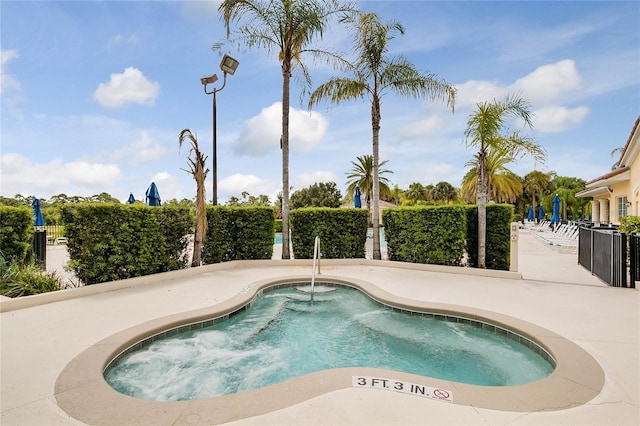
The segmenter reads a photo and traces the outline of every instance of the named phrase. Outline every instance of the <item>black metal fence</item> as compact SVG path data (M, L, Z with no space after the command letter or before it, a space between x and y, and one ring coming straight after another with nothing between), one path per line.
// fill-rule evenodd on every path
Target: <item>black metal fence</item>
M629 239L630 257L630 284L631 288L635 288L635 282L640 280L640 234L632 234Z
M627 261L630 259L627 255L627 235L611 228L597 228L581 227L579 231L578 263L609 285L616 287L627 287L628 280L631 288L635 288L635 282L640 276L638 255L640 254L640 237L632 236L631 241L631 268L630 281L628 277Z

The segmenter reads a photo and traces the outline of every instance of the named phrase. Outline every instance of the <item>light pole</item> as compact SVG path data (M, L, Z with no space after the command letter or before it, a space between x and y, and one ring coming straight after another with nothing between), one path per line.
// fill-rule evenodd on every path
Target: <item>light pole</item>
M213 182L212 189L213 205L217 205L217 129L216 108L217 110L216 96L217 92L223 90L226 84L227 73L233 76L240 62L225 54L220 64L220 68L223 72L223 85L218 89L214 89L211 91L207 91L207 85L215 83L218 80L217 73L207 77L200 78L201 83L206 94L213 94L213 106L212 110L213 120L213 152L212 159L213 165L212 170L213 174L212 178Z

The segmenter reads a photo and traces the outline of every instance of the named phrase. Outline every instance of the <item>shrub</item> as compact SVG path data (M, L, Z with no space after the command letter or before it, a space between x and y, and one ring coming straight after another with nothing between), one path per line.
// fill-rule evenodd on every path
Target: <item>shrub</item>
M56 273L43 273L39 266L32 263L26 264L20 264L16 260L8 261L0 256L0 295L12 298L55 291L66 288L61 279Z
M33 258L32 241L34 229L33 228L33 212L31 208L27 207L16 207L0 206L0 252L4 258L11 262L15 261L20 264L30 262Z
M323 258L364 258L368 219L368 211L363 209L347 208L336 209L332 208L303 208L290 211L292 247L295 257L299 259L309 259L313 257L314 243L316 235L320 237L320 247Z
M175 206L167 207L150 207L139 204L128 205L101 203L81 203L63 206L63 217L68 240L69 266L80 280L87 284L92 284L135 277L178 269L186 265L186 261L178 258L186 248L186 241L178 234L192 232L193 220L188 208Z
M510 264L510 225L514 218L514 206L507 204L488 204L487 209L486 257L486 269L509 270ZM477 267L478 261L478 247L477 206L467 206L467 223L466 248L468 255L468 260L469 266Z
M389 260L417 263L448 265L452 266L460 265L464 252L466 224L466 220L464 208L460 206L419 206L415 207L402 207L384 210L383 220Z
M216 206L207 208L207 214L208 228L203 250L203 262L208 263L216 263L234 260L261 259L271 259L273 252L273 243L275 235L275 210L270 207L245 207Z

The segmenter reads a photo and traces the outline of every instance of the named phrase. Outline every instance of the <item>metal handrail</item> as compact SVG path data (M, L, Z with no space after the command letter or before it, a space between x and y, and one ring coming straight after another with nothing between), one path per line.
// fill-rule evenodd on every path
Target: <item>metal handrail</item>
M311 301L313 301L316 270L316 264L317 266L317 274L321 274L320 269L320 240L319 236L316 236L314 242L314 247L313 262L311 282Z

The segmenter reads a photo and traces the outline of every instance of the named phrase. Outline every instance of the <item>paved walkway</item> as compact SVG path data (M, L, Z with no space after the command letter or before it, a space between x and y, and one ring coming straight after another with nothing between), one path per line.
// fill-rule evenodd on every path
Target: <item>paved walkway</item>
M532 413L500 411L428 400L410 395L373 389L348 388L327 393L277 411L238 421L232 424L275 425L421 424L560 425L640 425L640 392L638 386L640 374L640 297L637 290L609 287L578 265L576 256L545 244L525 229L519 237L519 267L522 277L496 278L437 272L407 268L389 268L381 261L324 265L322 273L367 281L390 293L414 300L467 306L517 318L550 330L576 343L593 356L605 372L605 385L598 396L586 404L563 410ZM81 425L58 407L54 393L55 382L62 371L79 353L113 334L152 319L222 303L242 291L248 283L271 278L310 273L308 262L265 262L204 269L201 274L185 271L70 290L58 294L0 303L1 360L0 425ZM188 418L184 422L198 424L198 418ZM62 299L51 303L51 296Z

